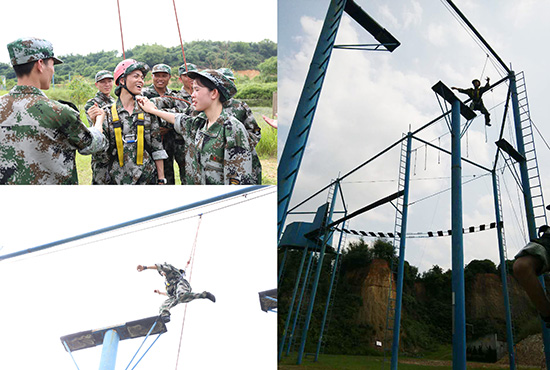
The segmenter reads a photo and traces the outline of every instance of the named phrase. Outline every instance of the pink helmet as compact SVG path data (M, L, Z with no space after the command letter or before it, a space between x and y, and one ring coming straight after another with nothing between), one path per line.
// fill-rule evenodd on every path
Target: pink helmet
M114 79L117 86L119 85L119 78L125 74L127 68L131 65L137 63L137 61L133 59L126 59L122 61L116 66L116 67L114 71Z

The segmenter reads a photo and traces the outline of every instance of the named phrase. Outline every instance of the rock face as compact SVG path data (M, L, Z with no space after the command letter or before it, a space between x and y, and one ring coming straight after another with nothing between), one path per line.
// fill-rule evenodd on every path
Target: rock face
M386 324L386 309L388 301L388 296L391 282L392 292L392 296L395 300L395 283L387 261L380 259L376 259L364 270L355 272L352 276L348 276L348 281L352 280L359 289L363 301L363 305L360 310L357 317L357 322L361 324L366 324L373 328L374 334L373 343L377 340L382 341L384 339Z
M365 324L371 327L374 333L373 338L369 338L369 342L374 344L378 340L383 341L385 335L387 310L389 289L392 288L392 297L395 298L395 278L391 272L387 261L379 259L374 259L371 264L364 268L355 270L346 275L347 282L353 286L361 297L363 303L356 317L357 324ZM505 310L500 275L485 273L474 276L473 280L466 284L466 318L468 322L475 320L488 320L505 323ZM526 294L513 277L510 277L508 285L514 325L520 325L519 323L526 319L531 319L536 313ZM429 293L421 283L415 283L414 294L419 302L425 301L426 297ZM406 329L402 328L401 335L406 336ZM506 338L499 338L500 341Z

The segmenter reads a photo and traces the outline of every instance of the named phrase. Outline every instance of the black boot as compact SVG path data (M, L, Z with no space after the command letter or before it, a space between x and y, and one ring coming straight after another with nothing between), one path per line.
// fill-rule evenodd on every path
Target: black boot
M216 302L216 298L215 297L212 293L208 292L204 292L206 293L205 299L206 298L212 301L212 302Z
M170 312L168 311L163 311L160 316L162 321L165 323L171 322L170 321Z

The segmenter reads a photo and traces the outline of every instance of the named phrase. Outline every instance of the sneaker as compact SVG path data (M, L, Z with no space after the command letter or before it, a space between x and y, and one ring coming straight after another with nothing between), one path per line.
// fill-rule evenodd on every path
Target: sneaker
M206 298L212 301L212 302L216 302L216 298L215 297L212 293L208 292L204 292L206 293L206 297L204 298Z
M163 311L160 316L163 322L166 323L170 322L170 312L166 311Z

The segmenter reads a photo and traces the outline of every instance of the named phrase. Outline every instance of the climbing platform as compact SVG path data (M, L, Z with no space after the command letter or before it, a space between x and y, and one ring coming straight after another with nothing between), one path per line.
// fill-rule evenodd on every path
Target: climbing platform
M166 326L162 319L156 316L146 318L100 329L90 330L64 336L60 338L61 342L66 344L70 351L74 351L94 347L103 344L105 333L110 330L116 331L119 336L120 340L137 338L146 336L149 332L150 335L161 334L167 332ZM155 327L151 330L153 326Z
M435 93L439 95L445 100L451 104L458 100L460 103L460 112L462 116L468 120L473 120L476 116L473 110L463 103L443 82L439 81L431 88Z
M277 289L272 289L265 291L259 292L259 298L260 302L261 310L265 312L274 311L277 309Z

